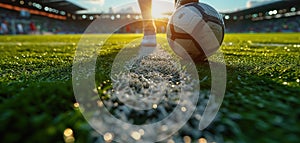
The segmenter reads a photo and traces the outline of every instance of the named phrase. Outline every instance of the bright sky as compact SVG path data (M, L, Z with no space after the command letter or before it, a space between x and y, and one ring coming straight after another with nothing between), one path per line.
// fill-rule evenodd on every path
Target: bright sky
M139 9L137 4L137 0L67 0L86 8L90 12L98 12L96 13L103 12L109 12L109 8L114 8L112 9L116 12L123 11L130 11L139 12ZM200 0L200 1L211 5L219 11L221 12L230 11L234 11L238 9L242 9L246 8L246 4L248 0ZM172 10L174 5L174 0L152 0L153 2L153 8L157 13L165 11ZM257 0L260 1L264 1L262 0Z

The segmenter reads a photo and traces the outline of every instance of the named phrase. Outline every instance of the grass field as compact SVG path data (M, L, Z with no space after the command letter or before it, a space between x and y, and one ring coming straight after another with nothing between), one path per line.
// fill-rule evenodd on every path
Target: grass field
M227 88L224 100L216 120L204 132L200 137L215 136L226 142L276 142L300 142L300 97L300 33L293 34L227 34L221 49L224 55L227 67ZM79 110L74 97L71 78L72 64L76 48L82 35L55 35L51 36L0 36L0 126L1 142L9 143L14 142L64 142L64 131L68 128L72 129L76 142L93 142L92 129L85 121ZM113 35L103 46L101 54L97 59L105 64L98 65L103 71L99 78L103 80L107 79L114 57L123 46L141 35ZM209 67L206 63L196 66L200 73L209 72ZM201 84L201 90L210 91L210 76L207 81ZM101 42L101 35L90 35L99 38ZM98 43L90 43L97 46Z

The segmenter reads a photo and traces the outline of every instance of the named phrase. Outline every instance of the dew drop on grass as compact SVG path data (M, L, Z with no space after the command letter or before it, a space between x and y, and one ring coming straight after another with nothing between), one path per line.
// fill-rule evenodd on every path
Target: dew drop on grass
M162 125L161 128L162 131L167 131L168 130L168 126L164 125Z
M288 82L283 82L283 85L288 85Z
M300 79L298 79L295 81L299 83L300 81Z
M191 137L187 136L185 136L183 137L184 143L191 143L192 139L191 141Z
M103 103L100 99L99 101L98 99L97 104L99 107L103 107Z
M300 47L300 45L293 45L293 47Z
M141 134L138 132L135 131L131 133L131 137L136 140L140 140L141 138Z
M169 143L174 143L176 142L172 139L170 139L166 142Z
M204 138L200 138L198 141L198 143L207 143L207 140Z
M152 108L153 106L153 109L155 109L157 108L157 104L153 104Z
M116 101L114 104L114 107L118 107L118 103Z
M95 87L93 90L94 93L98 93L98 91Z
M74 107L77 108L79 107L79 103L75 102L77 103L74 103Z
M73 130L69 128L68 128L64 130L64 136L66 137L73 136Z
M138 131L141 135L145 135L143 134L145 133L143 129L139 129L139 131Z
M106 143L107 142L111 142L113 139L113 134L108 132L104 134L103 137Z
M65 128L64 135L64 139L65 143L74 143L75 142L75 138L74 138L72 129L68 128L66 130Z
M187 110L186 107L181 107L181 111L184 112L188 111Z

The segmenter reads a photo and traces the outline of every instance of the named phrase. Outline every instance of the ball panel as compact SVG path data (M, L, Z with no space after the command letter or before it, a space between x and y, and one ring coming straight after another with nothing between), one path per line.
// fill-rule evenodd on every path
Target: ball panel
M184 59L185 59L189 58L185 56L187 56L186 53L192 57L191 54L191 53L195 52L194 53L197 51L192 51L192 49L196 50L198 49L192 48L194 45L192 40L186 39L174 39L176 40L172 40L170 46L171 44L171 46L173 50L176 54Z
M198 43L199 47L198 45L197 47L204 52L206 56L208 56L212 55L216 48L217 50L219 46L219 42L216 37L216 36L213 31L210 27L207 22L203 21L201 21L195 28L195 32L194 30L192 34L193 36L194 42L197 46Z
M175 31L175 27L177 27L172 24L168 24L169 29L168 27L169 31L170 29L170 35L169 33L170 39L175 40L176 38L179 39L192 39L194 38L190 35L192 34L184 33L179 33Z
M220 26L220 25L213 22L208 21L207 23L211 29L215 36L219 42L221 44L223 40L224 34L224 32L222 26Z
M185 50L192 58L193 60L193 57L197 56L197 53L199 53L199 50L198 49L195 45L193 41L194 40L186 39L175 39L176 44L177 43L181 43L180 44Z
M179 9L181 10L176 11L172 17L172 18L170 22L174 25L174 30L178 33L187 33L191 34L194 29L194 28L197 24L198 23L202 20L202 16L200 12L196 9L192 7L191 8L187 7L183 7Z
M199 6L203 8L204 11L203 12L208 15L212 17L215 17L219 19L220 21L222 19L219 13L212 7L211 6L204 3L198 3Z

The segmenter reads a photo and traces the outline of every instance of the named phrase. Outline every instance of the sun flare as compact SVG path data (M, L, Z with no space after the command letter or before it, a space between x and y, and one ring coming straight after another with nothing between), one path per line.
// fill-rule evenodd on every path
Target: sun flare
M154 0L152 3L152 14L153 18L162 18L167 16L166 13L170 13L171 12L174 10L174 3L166 1L156 0Z

